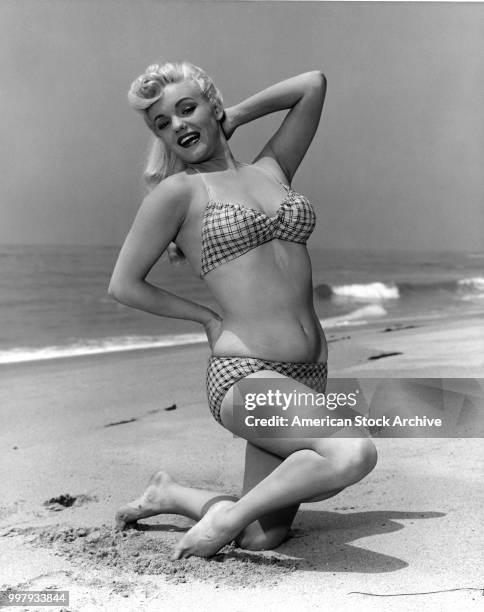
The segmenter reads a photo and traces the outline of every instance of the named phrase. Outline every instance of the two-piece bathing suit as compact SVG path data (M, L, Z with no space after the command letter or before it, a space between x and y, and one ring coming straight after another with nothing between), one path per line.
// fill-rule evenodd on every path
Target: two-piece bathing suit
M215 268L244 254L252 249L272 240L276 239L305 244L314 229L316 218L313 207L307 199L282 183L287 192L275 216L268 216L261 211L243 206L235 202L218 202L213 199L208 185L202 173L199 173L205 185L209 199L202 219L201 238L202 247L201 264L201 278ZM209 405L212 415L221 424L220 412L222 401L229 389L237 382L248 375L261 370L272 370L298 381L318 392L324 392L326 387L327 364L317 362L280 362L250 357L235 357L213 356L209 358L206 380L206 385Z

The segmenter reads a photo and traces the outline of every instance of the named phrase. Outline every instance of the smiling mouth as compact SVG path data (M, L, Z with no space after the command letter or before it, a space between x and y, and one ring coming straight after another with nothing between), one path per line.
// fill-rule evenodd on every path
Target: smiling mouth
M200 133L196 132L189 132L178 138L177 143L180 147L187 148L199 142L200 138Z

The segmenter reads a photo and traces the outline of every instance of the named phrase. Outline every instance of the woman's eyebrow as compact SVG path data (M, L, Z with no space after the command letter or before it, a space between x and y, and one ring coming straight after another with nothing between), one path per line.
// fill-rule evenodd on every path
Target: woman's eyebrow
M177 108L183 103L186 101L195 102L195 101L193 98L189 97L184 97L177 101L175 105L175 108ZM162 112L154 117L153 122L154 122L160 118L165 116Z
M189 101L196 101L191 97L186 96L186 97L180 99L175 105L176 108L184 102L188 100Z

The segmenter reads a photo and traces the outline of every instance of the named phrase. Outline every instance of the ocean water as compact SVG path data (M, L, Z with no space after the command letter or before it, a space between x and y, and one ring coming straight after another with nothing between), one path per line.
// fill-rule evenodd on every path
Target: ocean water
M118 251L118 247L17 245L0 247L0 364L148 347L180 345L206 341L202 328L196 323L154 316L120 305L107 295L107 288ZM475 253L327 250L310 248L313 266L313 281L316 310L326 330L428 317L469 316L484 312L484 253ZM183 297L214 307L214 303L203 283L186 265L173 265L163 258L150 273L149 280Z

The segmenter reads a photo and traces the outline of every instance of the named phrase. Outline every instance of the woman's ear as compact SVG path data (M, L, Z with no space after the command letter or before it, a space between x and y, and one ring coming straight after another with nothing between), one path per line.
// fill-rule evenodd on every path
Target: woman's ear
M217 121L223 121L223 120L225 117L225 112L222 105L218 104L215 104L214 106L214 110Z

